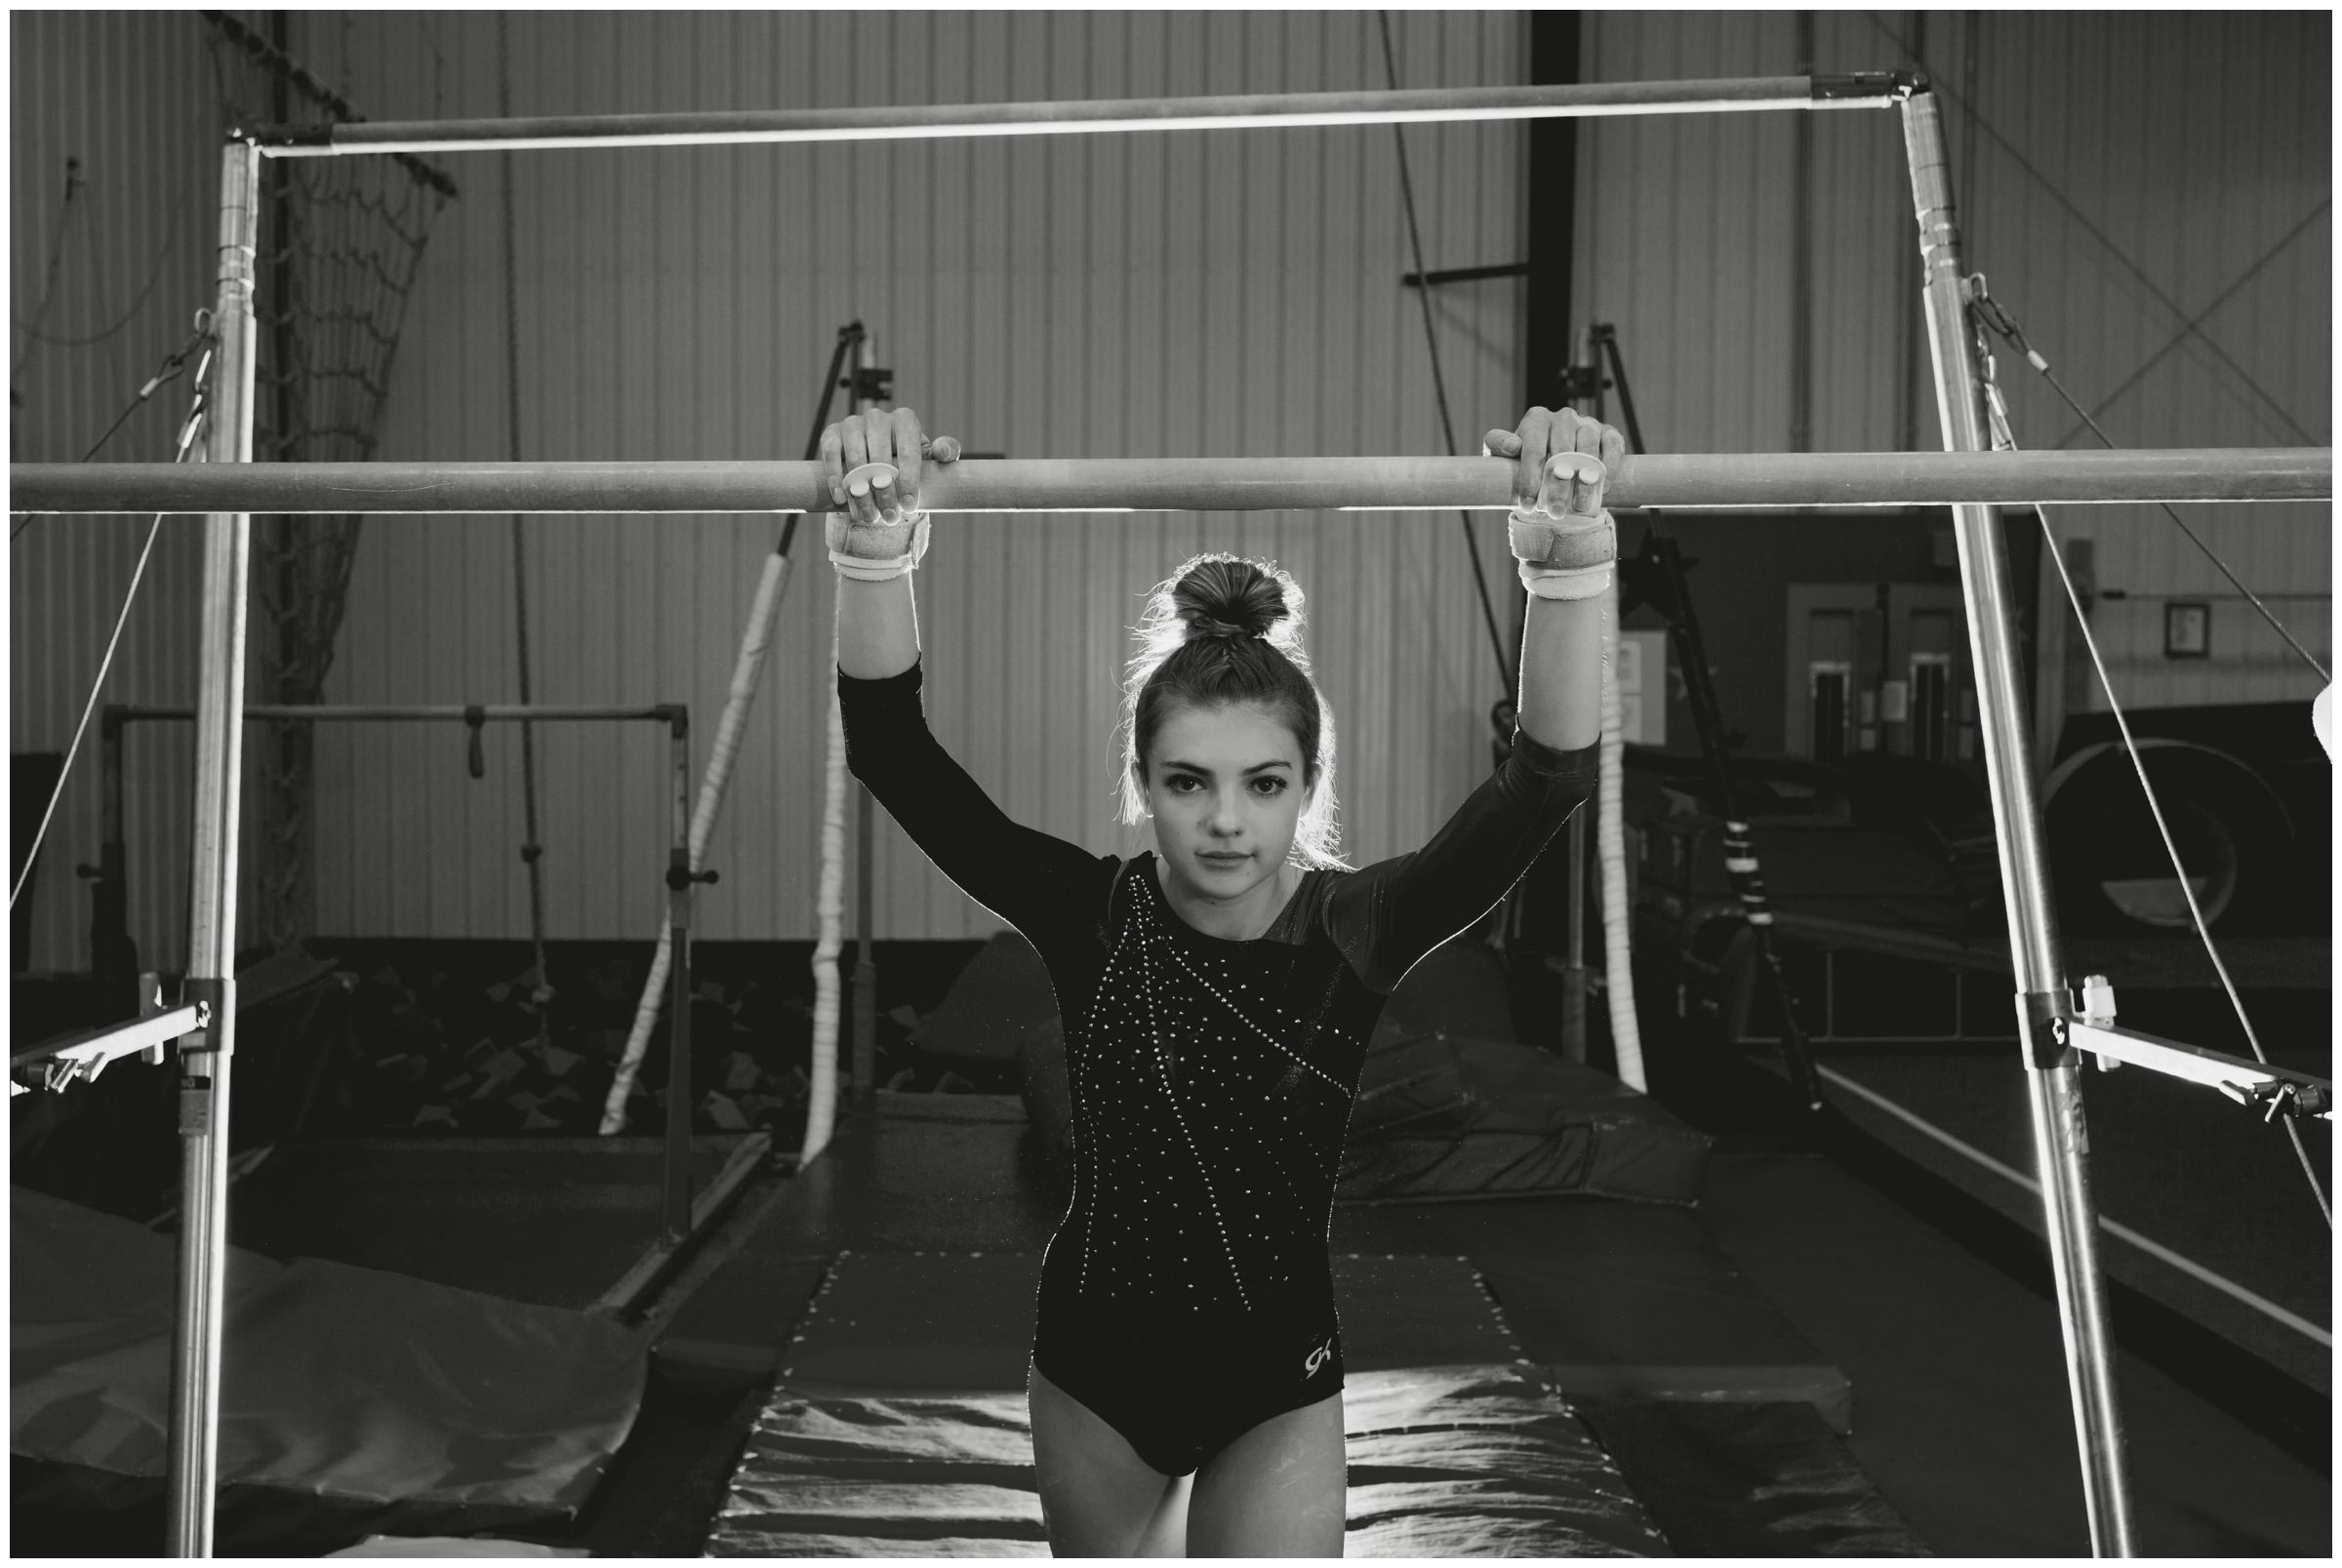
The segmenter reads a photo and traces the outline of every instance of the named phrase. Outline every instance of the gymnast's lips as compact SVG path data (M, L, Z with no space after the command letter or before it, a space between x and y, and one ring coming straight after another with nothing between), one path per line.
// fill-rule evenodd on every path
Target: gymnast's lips
M1250 854L1215 853L1211 852L1197 852L1197 859L1213 868L1231 868L1252 858Z

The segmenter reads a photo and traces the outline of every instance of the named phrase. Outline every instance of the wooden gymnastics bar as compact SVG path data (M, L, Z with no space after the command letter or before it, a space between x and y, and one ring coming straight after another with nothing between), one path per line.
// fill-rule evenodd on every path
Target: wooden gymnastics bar
M1080 101L354 123L322 128L272 128L249 133L271 157L874 141L1535 119L1540 118L1892 107L1919 87L1919 79L1906 72L1728 79Z
M654 721L688 728L688 704L678 704L625 705L589 704L246 704L241 711L245 720L312 723L354 722L479 722ZM103 709L106 725L144 720L187 720L197 716L193 707L128 704L114 704Z
M20 512L315 513L722 513L829 510L819 464L800 462L614 462L511 463L419 462L12 464L10 509ZM1628 456L1617 467L1607 492L1614 507L1747 508L2331 500L2330 448L2222 448L2144 451L1674 455ZM1510 505L1514 465L1497 458L1372 457L1367 458L1015 460L972 461L926 471L920 496L936 512L1322 509L1384 510L1502 509Z

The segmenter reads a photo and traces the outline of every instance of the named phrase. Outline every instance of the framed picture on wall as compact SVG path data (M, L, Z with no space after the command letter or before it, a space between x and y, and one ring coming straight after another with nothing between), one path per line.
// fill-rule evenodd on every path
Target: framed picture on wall
M2186 601L2170 601L2164 607L2163 654L2168 659L2203 659L2208 657L2209 603Z

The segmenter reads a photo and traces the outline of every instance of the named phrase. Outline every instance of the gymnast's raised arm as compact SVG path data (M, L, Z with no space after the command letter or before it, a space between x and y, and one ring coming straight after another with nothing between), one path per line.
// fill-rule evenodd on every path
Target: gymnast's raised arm
M918 662L920 652L910 574L927 545L927 523L917 504L925 461L944 464L957 460L959 444L949 436L927 440L914 410L901 408L856 415L826 428L819 445L820 460L836 510L826 519L828 545L838 570L837 651L839 673L857 679L879 679L903 673Z
M825 535L837 576L836 617L838 682L850 768L936 865L967 894L1010 922L1045 951L1052 926L1098 903L1111 862L1010 820L938 742L926 725L920 692L923 673L910 575L927 547L929 524L917 505L923 462L955 462L959 445L949 436L927 440L912 410L899 409L853 416L824 431L819 453L837 511L825 519Z
M1594 789L1603 649L1603 597L1615 569L1615 529L1601 503L1607 469L1625 455L1617 430L1573 413L1531 409L1515 431L1491 431L1485 441L1490 455L1517 460L1510 536L1528 601L1519 673L1518 723L1513 754L1497 773L1482 783L1423 849L1362 869L1343 881L1324 911L1330 933L1370 986L1387 991L1426 953L1480 917L1524 873L1553 835Z
M1565 409L1555 412L1533 407L1514 432L1491 430L1484 441L1490 455L1516 459L1510 536L1521 580L1529 594L1518 680L1517 724L1530 738L1556 750L1574 750L1598 742L1603 598L1615 569L1615 529L1602 503L1607 471L1625 457L1625 442L1617 429Z

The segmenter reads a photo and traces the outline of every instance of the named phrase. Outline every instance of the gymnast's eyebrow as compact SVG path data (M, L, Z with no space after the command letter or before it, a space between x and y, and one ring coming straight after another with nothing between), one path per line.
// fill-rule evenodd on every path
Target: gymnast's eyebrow
M1190 772L1205 777L1213 777L1212 770L1195 764L1175 759L1167 759L1163 765L1166 772L1175 770ZM1291 768L1290 760L1280 758L1256 764L1243 770L1241 776L1247 777L1276 768Z

